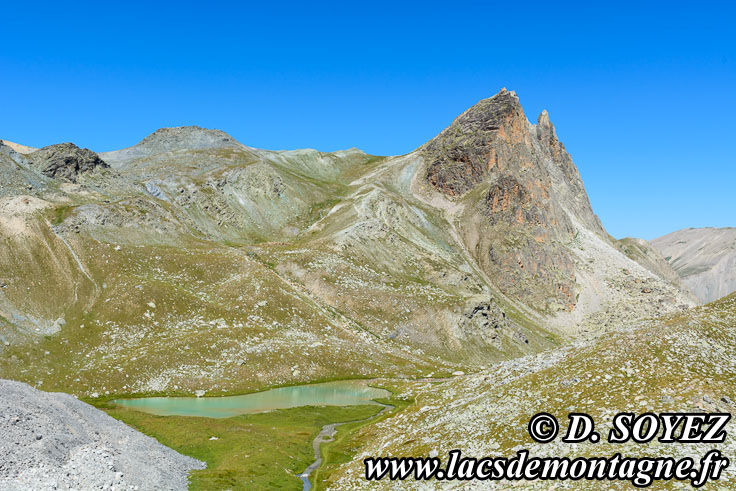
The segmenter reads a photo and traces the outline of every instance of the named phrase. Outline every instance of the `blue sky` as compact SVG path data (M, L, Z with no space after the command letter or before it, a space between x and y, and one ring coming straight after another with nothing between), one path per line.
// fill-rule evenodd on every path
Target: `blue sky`
M191 124L223 129L247 145L272 149L311 147L326 151L356 146L372 154L403 154L429 140L467 107L505 87L516 91L531 121L545 108L579 168L594 207L611 235L651 238L685 227L736 226L736 64L735 7L726 3L612 3L608 6L554 2L410 3L381 2L291 3L204 2L4 3L0 42L0 137L36 147L68 140L100 152L130 146L158 127Z

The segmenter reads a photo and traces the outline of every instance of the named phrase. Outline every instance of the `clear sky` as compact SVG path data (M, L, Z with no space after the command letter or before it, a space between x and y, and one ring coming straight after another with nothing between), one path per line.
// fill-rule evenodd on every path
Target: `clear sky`
M736 7L724 3L616 2L605 8L594 2L566 5L562 2L342 2L315 4L308 2L96 2L5 2L0 11L0 137L35 147L69 140L100 152L130 146L158 127L194 124L225 130L246 145L271 149L314 148L327 151L356 146L372 154L406 154L439 132L467 107L505 87L517 92L531 121L545 108L578 166L595 209L612 235L651 238L685 227L736 226Z

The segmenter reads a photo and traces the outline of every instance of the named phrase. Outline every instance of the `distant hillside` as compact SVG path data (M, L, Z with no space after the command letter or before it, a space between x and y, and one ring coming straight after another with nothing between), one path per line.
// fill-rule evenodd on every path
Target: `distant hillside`
M691 228L677 231L653 240L652 245L659 250L668 262L682 279L686 286L703 302L709 302L722 297L736 290L736 228Z
M5 145L11 148L15 151L22 154L26 154L31 153L39 149L27 146L19 144L6 140L0 139L0 143Z

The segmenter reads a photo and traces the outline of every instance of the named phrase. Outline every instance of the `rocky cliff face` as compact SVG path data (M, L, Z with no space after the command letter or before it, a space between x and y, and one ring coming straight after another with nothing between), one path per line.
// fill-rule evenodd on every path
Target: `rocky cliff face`
M736 291L736 228L692 228L677 231L653 240L652 245L657 248L680 277L684 283L701 302L708 303Z
M428 163L427 181L437 189L450 196L461 196L483 182L495 183L496 187L488 191L486 196L489 202L498 204L497 197L507 189L517 196L509 196L501 206L491 206L491 213L514 211L509 215L521 223L531 222L535 225L549 224L554 233L558 230L568 234L571 228L563 211L568 210L593 231L602 232L602 226L592 210L578 171L557 135L546 111L540 114L536 125L530 124L515 93L502 89L498 94L477 104L458 117L451 125L420 150ZM537 208L538 215L530 220L524 214Z
M507 293L521 297L543 310L548 307L572 310L576 304L574 264L568 250L578 227L583 226L602 236L606 234L591 207L578 171L557 135L546 111L541 113L535 126L528 122L516 94L505 90L480 102L461 115L445 130L421 149L427 164L426 182L452 199L475 193L482 194L477 211L483 216L484 238L478 259L491 276L499 279L499 286ZM529 279L537 283L537 287L529 289Z

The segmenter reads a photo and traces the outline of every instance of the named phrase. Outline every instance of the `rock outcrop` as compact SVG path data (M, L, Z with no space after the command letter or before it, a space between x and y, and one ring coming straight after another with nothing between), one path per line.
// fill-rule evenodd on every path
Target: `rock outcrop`
M458 117L451 125L421 149L427 164L426 181L438 191L454 199L478 192L483 193L477 210L485 219L482 244L483 250L478 252L480 262L506 293L521 297L543 310L573 309L576 303L574 266L568 248L575 236L577 227L583 226L604 237L605 232L592 210L578 171L557 135L546 111L541 113L535 126L528 122L515 93L504 90L480 102ZM529 289L532 278L536 286Z
M105 168L110 166L95 153L88 149L79 147L72 143L62 143L45 147L29 154L28 155L34 166L43 174L51 178L73 182L77 182L79 175L93 170L98 167Z
M492 300L476 303L470 307L463 313L463 317L459 323L460 328L466 336L481 340L487 344L501 345L501 336L507 336L517 343L528 344L529 340L524 336L520 327L513 322L495 301L491 299Z

